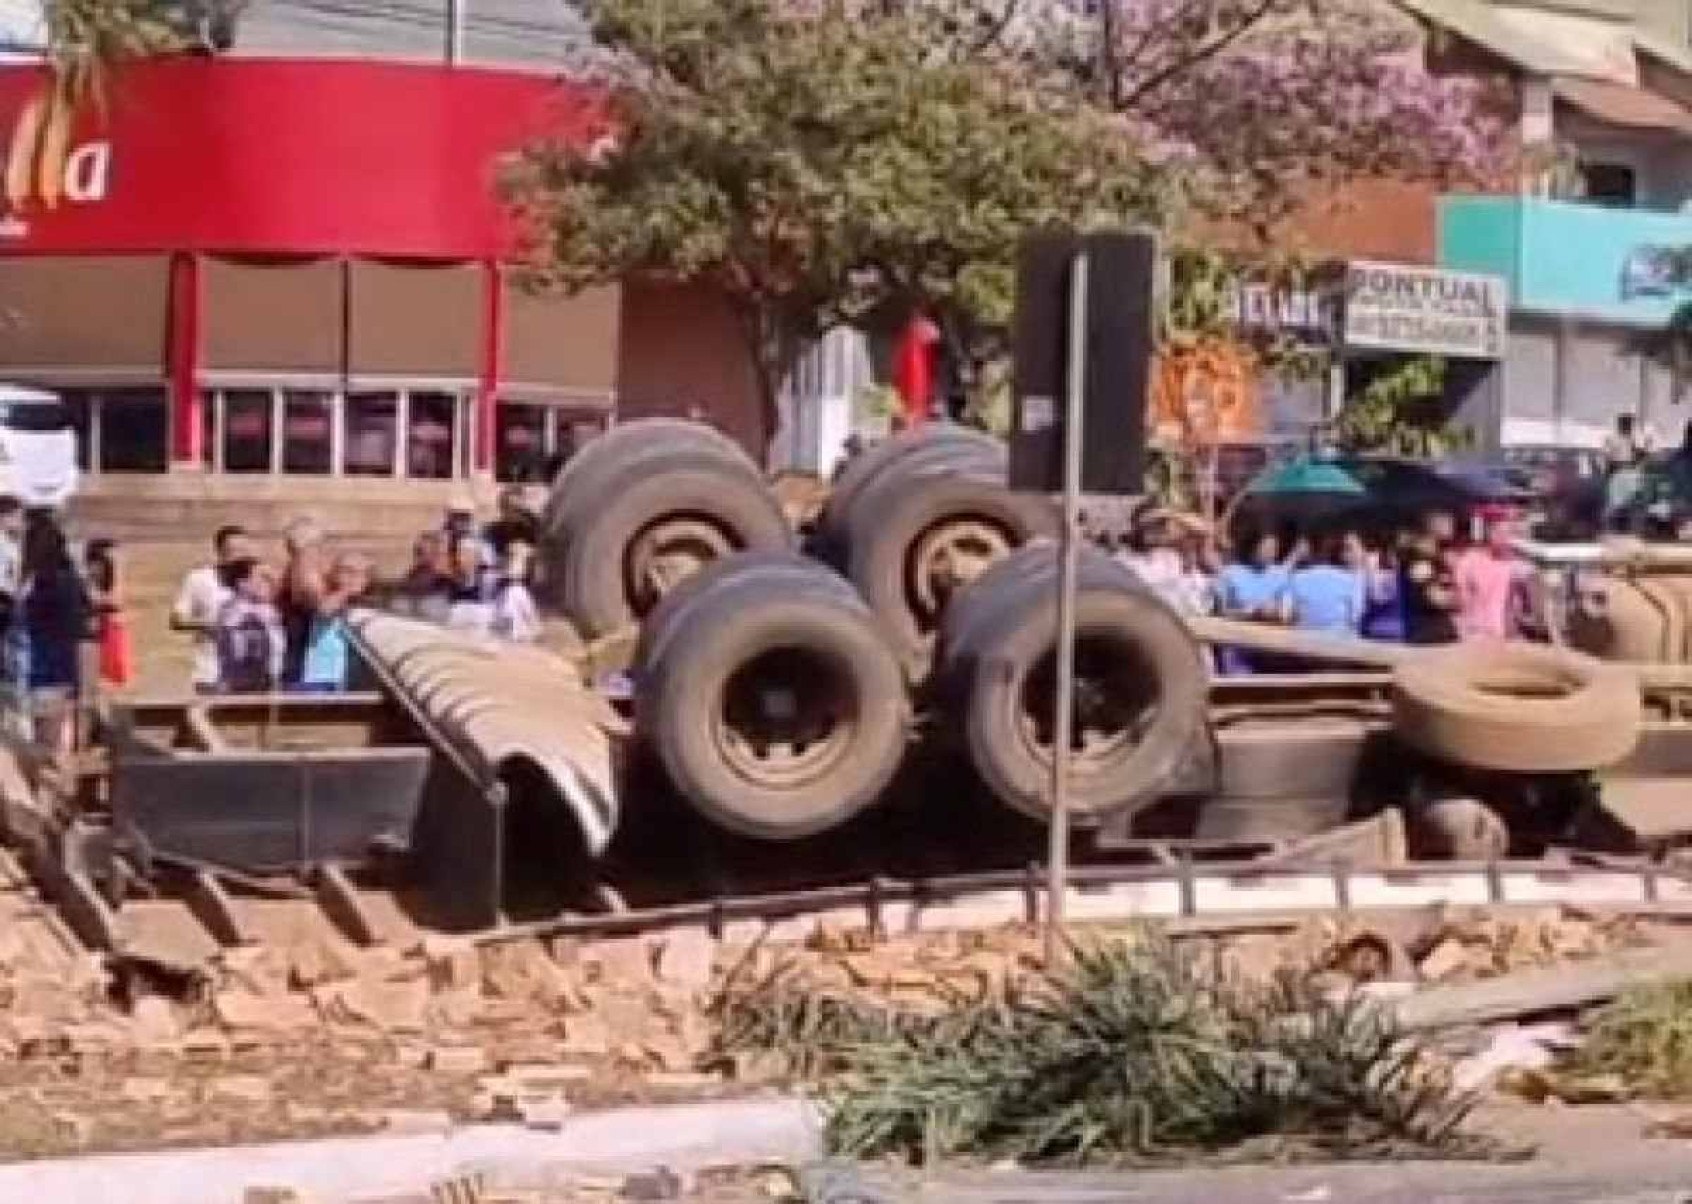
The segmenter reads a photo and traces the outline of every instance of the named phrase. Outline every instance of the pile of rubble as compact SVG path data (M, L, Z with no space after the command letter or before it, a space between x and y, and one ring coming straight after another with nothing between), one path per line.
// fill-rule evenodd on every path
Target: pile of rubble
M468 1120L506 1118L541 1126L557 1125L572 1105L696 1096L745 1089L780 1073L775 1064L718 1055L709 1002L727 983L755 981L781 967L819 990L927 1012L998 991L1041 967L1039 933L1024 927L879 939L864 930L819 927L802 946L718 944L701 930L596 942L519 940L483 942L432 937L413 944L362 948L322 936L222 951L196 976L177 976L136 964L107 965L53 938L49 928L12 916L0 934L0 1153L23 1154L241 1140L390 1128L432 1128ZM1517 919L1443 911L1408 914L1390 924L1313 923L1268 934L1202 937L1246 973L1293 963L1357 981L1383 978L1425 982L1475 978L1602 953L1640 940L1633 927L1558 910ZM1101 928L1096 937L1136 940L1135 930Z
M379 1129L432 1129L465 1120L512 1119L543 1127L556 1126L573 1103L686 1097L721 1090L721 1078L696 1070L712 1041L703 1003L712 983L718 947L703 934L683 933L656 942L634 939L583 945L523 941L485 946L432 938L410 948L364 948L324 939L227 950L191 979L119 963L114 975L86 956L47 956L40 950L0 959L0 1148L11 1155L226 1141Z

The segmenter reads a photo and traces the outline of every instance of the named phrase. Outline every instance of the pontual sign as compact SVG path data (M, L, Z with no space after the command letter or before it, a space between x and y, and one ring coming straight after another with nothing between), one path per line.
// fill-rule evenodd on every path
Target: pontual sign
M1347 268L1343 325L1345 346L1353 349L1393 351L1495 360L1504 353L1509 302L1503 277L1403 265L1354 261Z

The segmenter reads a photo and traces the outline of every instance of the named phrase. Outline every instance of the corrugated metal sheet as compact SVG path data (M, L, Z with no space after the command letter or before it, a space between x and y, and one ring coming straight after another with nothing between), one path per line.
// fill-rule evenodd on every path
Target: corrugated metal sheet
M620 812L611 733L618 721L608 705L588 688L572 665L542 650L499 642L377 612L358 612L351 620L352 631L376 670L411 701L468 762L492 782L524 763L539 773L575 817L590 855L602 853L615 831Z

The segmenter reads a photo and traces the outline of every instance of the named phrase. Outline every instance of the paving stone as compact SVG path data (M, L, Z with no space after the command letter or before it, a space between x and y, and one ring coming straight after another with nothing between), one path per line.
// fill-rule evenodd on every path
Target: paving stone
M702 991L712 984L718 943L705 931L689 929L670 934L664 938L657 957L657 973L660 980L697 992Z
M427 1069L441 1074L477 1074L487 1069L488 1061L486 1053L480 1046L470 1045L433 1046L428 1052Z

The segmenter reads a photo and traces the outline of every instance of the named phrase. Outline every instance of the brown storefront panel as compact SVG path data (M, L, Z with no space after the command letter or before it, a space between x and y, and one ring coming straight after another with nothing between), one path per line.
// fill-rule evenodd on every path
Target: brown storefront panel
M344 299L344 267L336 260L278 263L208 259L202 264L203 364L210 371L321 375L340 373L343 362Z
M684 416L698 410L762 462L773 432L766 430L756 380L746 352L746 343L724 298L707 286L642 283L626 285L616 412L621 420L651 416Z
M0 367L46 374L69 373L92 377L159 380L165 371L169 305L169 260L164 257L77 257L11 257L0 260Z
M502 381L521 389L554 390L584 399L602 399L608 403L616 390L620 325L621 290L616 286L589 289L573 295L535 294L508 280L505 285Z
M350 267L349 375L356 377L475 380L480 376L483 319L483 270L478 266L424 266L355 261Z

